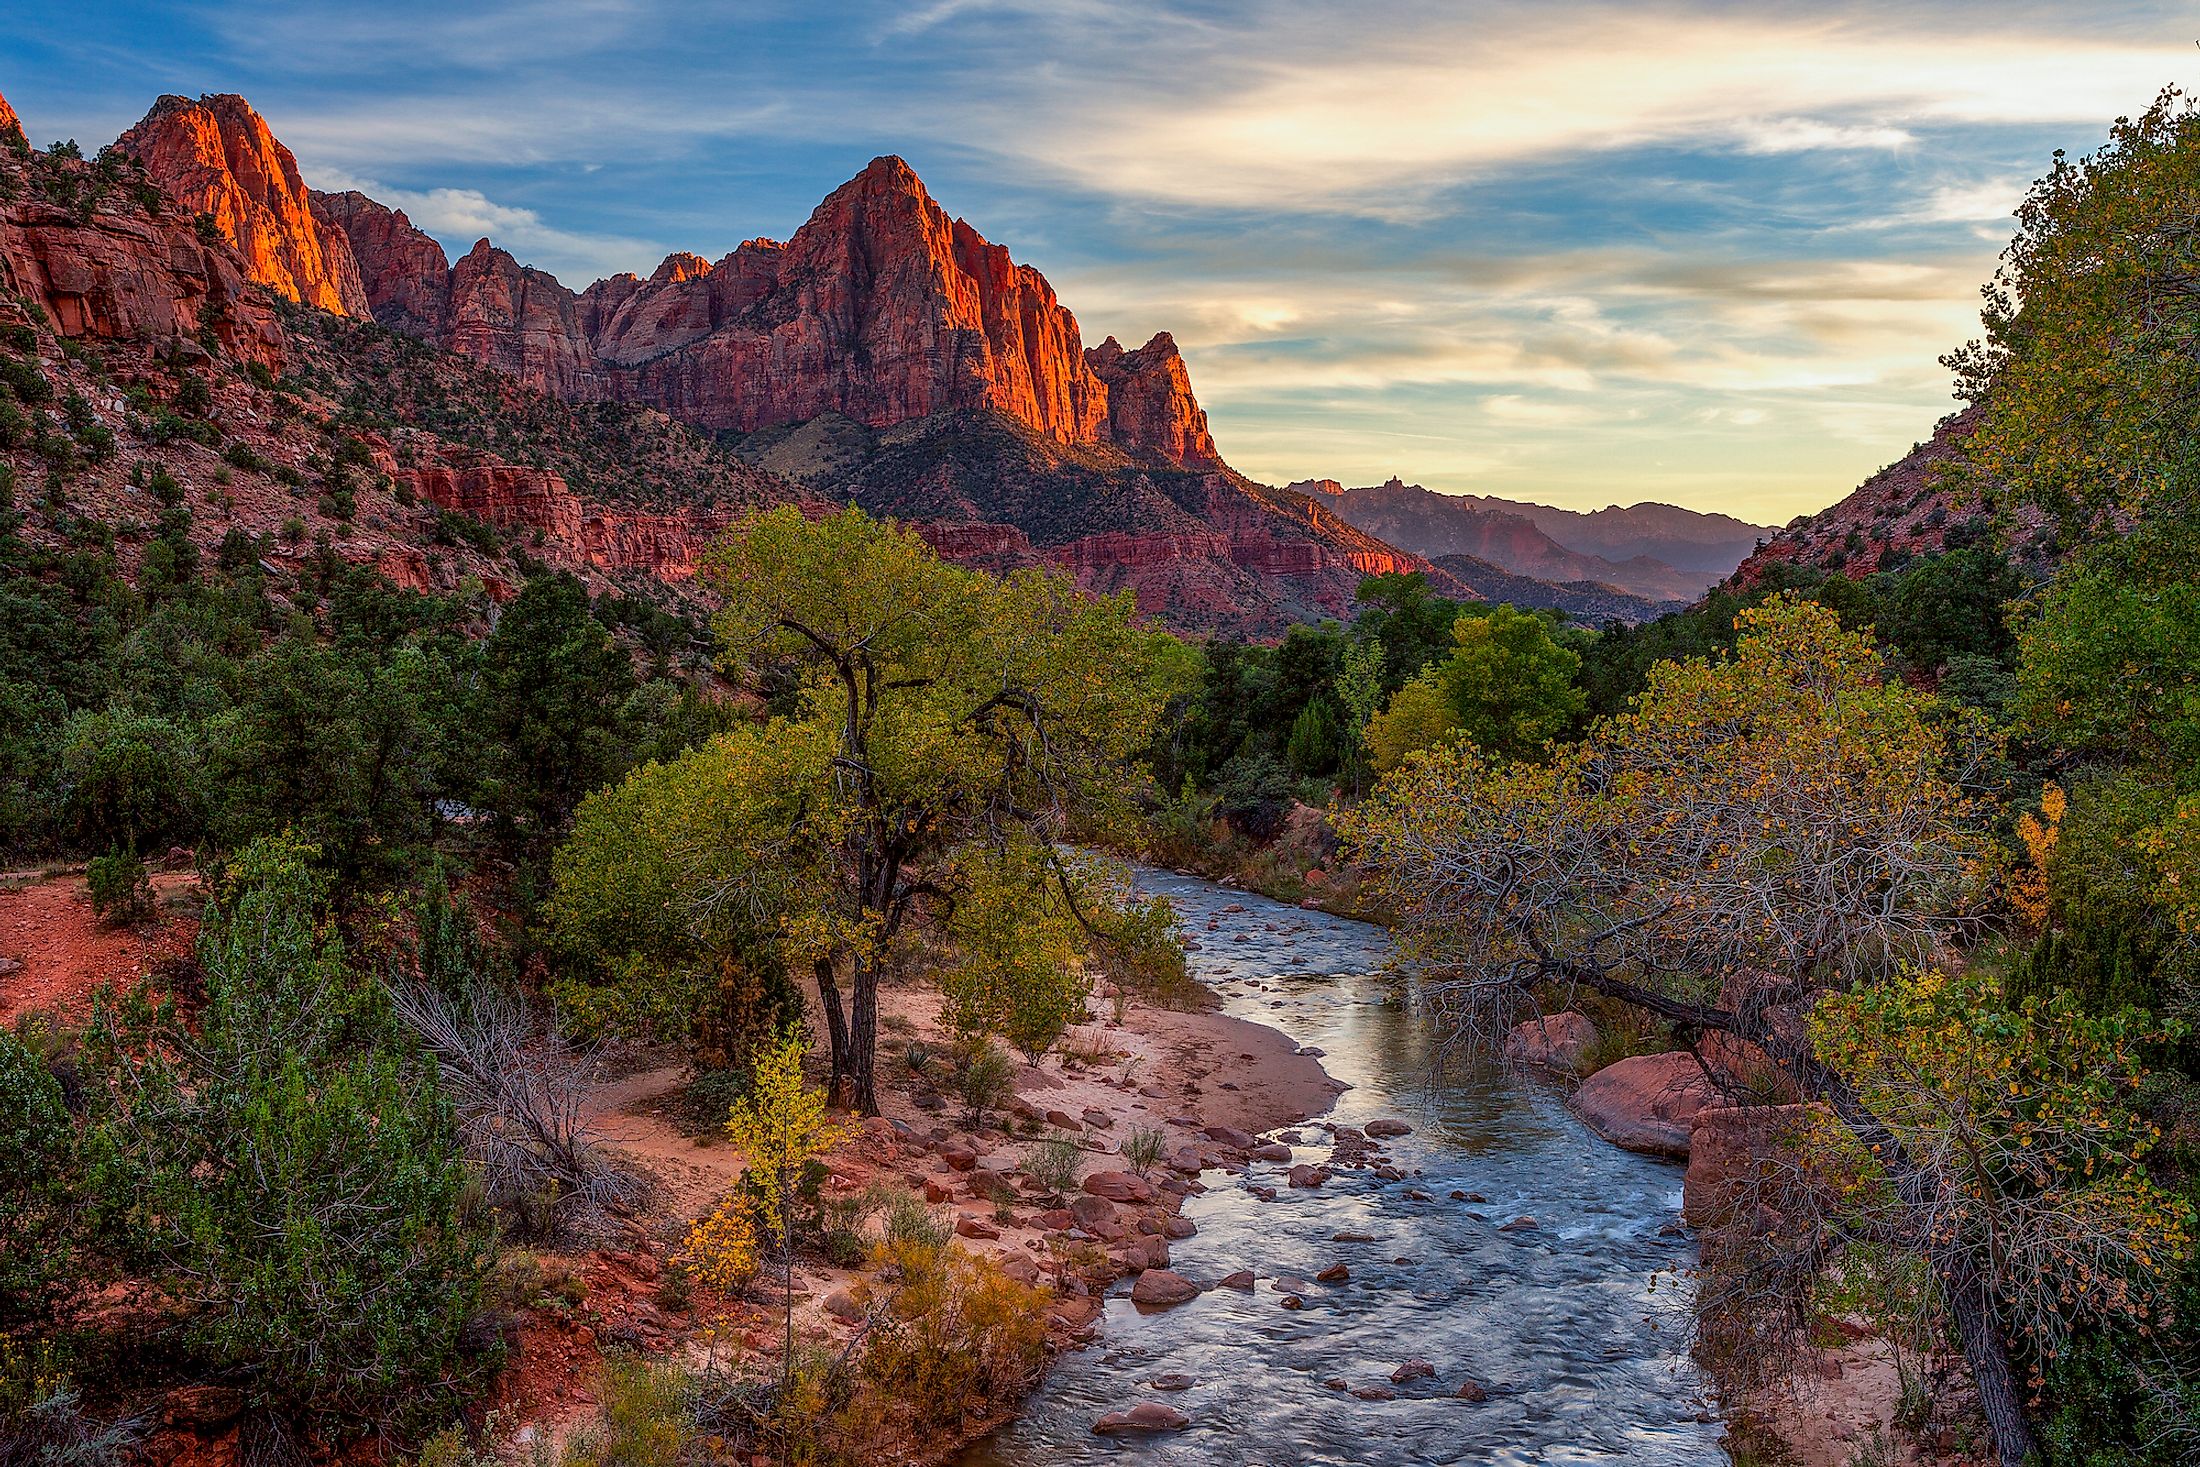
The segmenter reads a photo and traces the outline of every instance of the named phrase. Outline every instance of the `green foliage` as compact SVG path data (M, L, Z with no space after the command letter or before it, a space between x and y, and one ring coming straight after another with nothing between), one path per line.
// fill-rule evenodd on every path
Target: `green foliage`
M1461 614L1453 629L1454 648L1450 656L1403 686L1368 727L1367 740L1377 770L1396 769L1411 752L1460 738L1487 753L1506 758L1533 758L1571 729L1586 707L1585 696L1575 683L1582 663L1578 653L1559 641L1546 618L1502 604L1482 614Z
M130 926L146 921L153 915L154 905L147 870L142 860L126 849L117 849L87 862L86 874L87 886L94 911L104 920L116 926Z
M80 837L89 844L135 853L156 844L189 839L195 831L196 753L187 731L172 720L105 709L77 714L65 729L60 765L68 786L67 806Z
M2200 115L2172 88L2137 118L2118 119L2102 149L2074 163L2059 154L2018 211L2018 229L1985 296L1984 337L1948 358L1962 393L1981 405L1982 420L1964 448L1971 475L2012 501L2041 507L2075 530L2107 530L2116 516L2200 509L2200 433L2200 361L2190 349L2200 314L2184 285L2200 267L2200 244L2189 225L2200 186Z
M12 1331L48 1321L57 1298L74 1278L74 1241L78 1228L77 1135L60 1082L41 1056L16 1035L0 1029L0 1154L8 1158L8 1185L0 1190L0 1352Z
M311 850L292 841L259 841L231 865L199 939L207 1000L193 1022L143 996L103 1007L94 1024L106 1098L94 1191L121 1256L196 1304L181 1335L208 1367L236 1373L256 1403L313 1432L342 1437L379 1422L402 1431L441 1418L478 1366L460 1344L490 1257L489 1241L461 1217L466 1184L452 1112L431 1068L410 1051L379 1000L380 987L350 972L328 926Z

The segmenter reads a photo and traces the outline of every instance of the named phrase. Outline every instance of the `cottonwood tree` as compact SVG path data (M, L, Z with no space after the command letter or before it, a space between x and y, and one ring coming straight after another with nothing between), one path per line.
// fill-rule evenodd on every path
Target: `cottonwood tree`
M1886 678L1868 636L1846 633L1825 608L1783 599L1742 615L1740 640L1728 659L1661 664L1635 706L1541 764L1495 763L1470 747L1443 746L1408 761L1345 826L1401 922L1402 950L1455 1035L1490 1040L1545 1001L1601 994L1667 1020L1686 1039L1728 1035L1759 1045L1877 1167L1883 1193L1910 1224L1896 1232L1929 1266L1973 1371L2002 1461L2015 1467L2033 1446L2010 1338L2046 1279L2076 1282L2088 1268L2145 1276L2175 1249L2110 1260L2063 1233L2069 1256L2044 1248L2004 1252L2005 1229L1941 1225L1962 1213L1961 1178L1924 1139L1939 1134L1885 1079L1904 1053L1929 1088L1929 1057L1916 1050L1823 1053L1803 1015L1825 995L1878 993L1910 964L1945 962L1979 847L1944 727L1925 698ZM2040 1228L2096 1179L2065 1171L2005 1205ZM2128 1144L2101 1173L2127 1177L2138 1159Z
M702 575L726 602L716 626L733 670L795 677L790 711L638 778L690 790L707 805L697 818L675 815L669 839L650 827L606 833L657 879L678 920L723 922L757 935L784 964L815 977L828 1033L833 1089L865 1114L874 1114L878 985L920 938L941 939L959 903L980 888L998 905L1004 880L1038 903L1042 889L1068 902L1090 947L1108 943L1124 904L1058 855L1059 838L1127 818L1137 785L1133 763L1182 680L1181 647L1138 621L1129 595L1091 599L1061 577L1024 570L1003 579L947 565L911 532L851 510L816 521L784 508L743 523L709 559ZM612 867L579 853L564 865L607 875Z

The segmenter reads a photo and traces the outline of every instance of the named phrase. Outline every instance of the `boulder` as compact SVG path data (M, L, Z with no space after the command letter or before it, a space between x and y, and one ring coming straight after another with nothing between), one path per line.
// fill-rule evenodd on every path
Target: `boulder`
M1683 1189L1683 1217L1692 1226L1701 1228L1723 1224L1737 1206L1776 1205L1782 1181L1793 1173L1782 1161L1818 1112L1814 1106L1795 1105L1711 1107L1698 1112L1692 1121L1688 1162Z
M1151 1267L1140 1273L1132 1285L1130 1296L1133 1303L1143 1308L1158 1309L1173 1307L1195 1298L1202 1292L1199 1286L1184 1277L1165 1268Z
M1276 1162L1291 1162L1294 1153L1290 1146L1279 1142L1270 1142L1254 1147L1250 1154L1256 1160Z
M1340 1262L1323 1269L1315 1275L1316 1281L1326 1283L1339 1283L1349 1281L1350 1273L1348 1266Z
M999 1228L990 1222L970 1214L962 1214L956 1221L954 1231L959 1236L975 1240L997 1240L1001 1236Z
M1488 1399L1487 1389L1474 1380L1470 1378L1463 1381L1454 1393L1456 1398L1471 1403L1481 1403Z
M1096 1108L1086 1108L1082 1113L1082 1119L1086 1126L1098 1129L1112 1128L1115 1120L1110 1113Z
M938 1153L942 1161L953 1170L963 1172L971 1171L977 1166L978 1154L973 1148L959 1144L948 1144L940 1148Z
M1087 1175L1082 1182L1082 1190L1089 1195L1119 1203L1149 1204L1156 1198L1153 1186L1143 1178L1132 1173L1117 1171L1101 1171Z
M1431 1378L1436 1374L1432 1363L1422 1359L1416 1358L1407 1361L1396 1368L1391 1374L1390 1379L1395 1384L1402 1384L1413 1379Z
M1240 1129L1225 1125L1216 1124L1206 1127L1206 1135L1212 1140L1238 1150L1251 1150L1257 1143L1255 1137Z
M1568 1011L1524 1022L1510 1029L1503 1044L1504 1057L1515 1063L1544 1069L1564 1075L1578 1075L1587 1051L1597 1040L1598 1032L1593 1022L1583 1015Z
M1383 1139L1399 1137L1411 1134L1413 1127L1404 1121L1396 1118L1385 1117L1371 1121L1365 1128L1365 1134L1372 1138Z
M866 1312L864 1307L846 1288L829 1293L822 1302L822 1308L829 1315L847 1321L862 1320Z
M1251 1270L1239 1270L1227 1275L1218 1282L1218 1287L1249 1293L1254 1288L1255 1276Z
M1318 1188L1330 1179L1331 1173L1327 1168L1301 1163L1291 1167L1287 1175L1288 1184L1295 1188Z
M1106 1413L1096 1422L1093 1429L1096 1434L1110 1435L1182 1431L1190 1426L1190 1418L1180 1411L1161 1403L1148 1401L1137 1404L1124 1411Z
M1725 1103L1689 1052L1677 1051L1620 1060L1587 1078L1575 1092L1572 1104L1591 1130L1625 1149L1683 1159L1689 1155L1689 1129L1697 1112Z

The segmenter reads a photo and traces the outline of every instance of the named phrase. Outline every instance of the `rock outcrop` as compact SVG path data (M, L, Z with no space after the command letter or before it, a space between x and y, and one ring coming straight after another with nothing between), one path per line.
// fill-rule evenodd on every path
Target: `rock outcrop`
M1514 1063L1548 1070L1563 1075L1578 1075L1588 1049L1597 1042L1598 1032L1594 1023L1585 1016L1575 1012L1564 1011L1519 1023L1508 1031L1503 1047L1504 1056Z
M4 143L11 135L22 139L27 143L27 136L18 116L4 96L0 96L0 143Z
M12 189L0 206L0 287L37 303L62 337L142 342L158 350L203 356L202 335L237 358L279 369L284 360L283 335L264 293L248 281L236 254L198 239L190 218L170 209L153 214L129 191L115 189L94 197L88 165L38 156L2 165L18 170L58 170L75 176L81 196L93 199L88 212L66 209L28 186Z
M1802 1104L1768 1106L1716 1106L1699 1111L1691 1122L1688 1160L1683 1189L1683 1217L1693 1228L1721 1226L1740 1210L1753 1221L1759 1208L1778 1213L1786 1200L1805 1180L1798 1150L1810 1127L1823 1118L1822 1108Z
M355 260L369 311L383 325L423 339L440 342L447 330L450 295L450 265L442 246L432 237L414 227L404 211L389 209L356 190L339 193L312 192L309 199L316 216L343 234Z
M1573 1097L1574 1108L1593 1131L1625 1149L1684 1159L1689 1155L1691 1126L1698 1112L1725 1103L1691 1054L1685 1050L1623 1059L1602 1069L1583 1081Z
M1136 351L1125 351L1112 335L1086 353L1086 361L1107 387L1110 436L1116 443L1137 446L1185 467L1222 467L1222 462L1208 429L1207 417L1192 392L1188 370L1171 333L1159 332Z
M339 314L365 316L369 309L349 241L341 229L316 217L292 153L272 136L265 122L240 95L211 93L195 101L175 95L161 96L147 116L118 140L118 147L141 161L149 175L190 216L209 215L220 235L237 249L251 278L290 299Z

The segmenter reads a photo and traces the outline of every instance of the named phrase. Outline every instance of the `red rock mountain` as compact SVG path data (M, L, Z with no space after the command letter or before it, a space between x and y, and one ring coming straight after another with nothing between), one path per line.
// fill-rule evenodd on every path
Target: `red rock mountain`
M1252 484L1221 461L1174 338L1162 332L1134 351L1111 339L1087 351L1076 322L1042 275L940 208L904 161L882 156L828 196L788 241L750 240L714 262L689 252L669 256L648 279L619 274L576 292L483 239L456 262L403 215L359 193L305 192L290 156L241 98L208 96L195 103L167 97L123 140L156 182L233 243L250 276L273 291L341 315L365 316L558 400L646 406L700 429L741 435L740 454L816 497L848 501L916 523L945 553L974 564L1063 566L1092 590L1133 589L1142 608L1185 627L1272 636L1306 615L1349 615L1358 580L1366 571L1424 569L1457 595L1451 577L1351 526L1303 494ZM417 488L431 499L548 542L578 534L556 490L512 492L497 475L425 478Z
M206 214L243 257L252 278L292 300L340 314L366 315L367 300L349 244L341 229L316 217L292 153L272 136L265 123L241 96L217 93L196 100L164 95L142 121L120 137L117 146L143 163L149 175L191 215Z
M0 140L6 139L10 134L27 139L19 118L4 96L0 96Z
M789 241L750 240L714 264L688 252L669 256L649 278L615 275L576 293L483 240L451 267L435 241L395 213L356 193L314 196L319 215L349 237L369 307L383 323L464 353L561 397L641 402L705 428L750 432L834 413L874 428L954 410L995 411L1066 445L1110 444L1186 467L1221 464L1174 341L1164 332L1133 353L1112 342L1086 352L1075 320L1040 274L941 209L904 161L882 156L826 199Z

